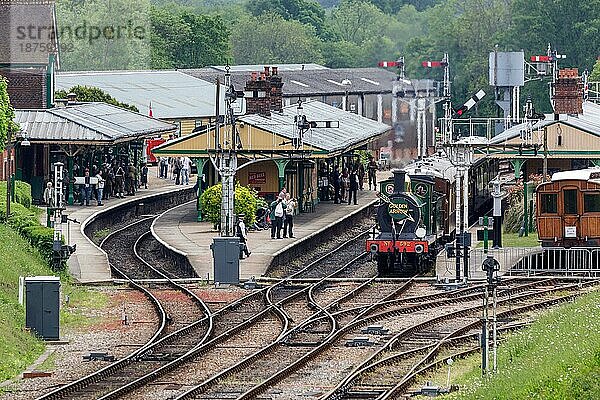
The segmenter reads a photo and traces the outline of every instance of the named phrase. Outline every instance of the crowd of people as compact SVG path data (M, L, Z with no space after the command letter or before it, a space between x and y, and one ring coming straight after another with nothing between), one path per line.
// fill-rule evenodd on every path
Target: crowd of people
M104 205L103 201L112 198L123 198L126 196L133 196L141 187L148 189L148 179L149 167L143 162L137 169L131 162L125 163L114 160L111 162L106 162L100 166L94 165L90 168L84 168L74 163L73 174L75 177L74 196L78 201L79 205L89 206L93 200L98 207ZM55 206L54 186L52 181L48 181L43 194L43 200L45 204L51 207Z
M163 157L159 158L159 177L165 179L170 179L174 180L176 185L189 185L192 166L193 163L190 158L186 156L187 157Z
M357 194L359 190L364 190L365 174L368 180L368 190L377 190L377 182L376 173L379 165L371 155L366 165L358 161L341 170L336 165L330 173L321 174L325 177L321 191L332 192L331 200L336 204L357 204ZM294 238L294 216L297 212L298 202L283 188L275 200L269 204L267 213L270 224L271 239L277 239ZM240 240L240 258L248 257L251 253L248 248L247 239L247 229L243 221L244 215L238 215L236 225L237 229L236 233ZM331 198L327 195L324 200Z
M335 204L357 204L357 194L358 190L364 190L365 172L368 177L369 190L377 190L376 172L379 166L371 155L366 167L362 162L358 161L348 167L343 168L341 171L337 165L328 173L328 179L325 179L322 186L328 191L332 187L332 198Z

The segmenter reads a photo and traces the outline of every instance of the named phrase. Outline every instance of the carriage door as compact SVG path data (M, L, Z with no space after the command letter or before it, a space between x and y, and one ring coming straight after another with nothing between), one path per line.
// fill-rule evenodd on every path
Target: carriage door
M580 214L578 198L578 188L569 188L563 190L563 230L564 238L568 240L576 240L580 235Z

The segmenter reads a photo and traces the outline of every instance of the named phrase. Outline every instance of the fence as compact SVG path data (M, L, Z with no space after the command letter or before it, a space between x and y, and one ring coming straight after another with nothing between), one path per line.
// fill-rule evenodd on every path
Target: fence
M528 276L544 274L575 276L586 276L595 277L600 276L600 247L594 248L552 248L544 249L540 247L517 248L509 248L491 249L486 253L480 248L471 249L469 253L469 279L485 279L485 273L482 269L483 261L490 255L499 262L501 274L506 275L524 275ZM445 254L441 254L437 261L437 270L441 277L453 277L455 269L455 258L446 258Z

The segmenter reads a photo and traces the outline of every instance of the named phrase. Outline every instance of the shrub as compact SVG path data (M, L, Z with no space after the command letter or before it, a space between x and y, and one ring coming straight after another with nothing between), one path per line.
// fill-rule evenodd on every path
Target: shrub
M252 189L238 184L235 187L235 195L234 210L235 214L245 214L244 222L249 225L255 221L255 216L258 205L258 194ZM210 187L201 194L201 211L204 218L215 224L220 222L221 216L222 186L218 184Z
M7 220L6 215L6 182L0 182L0 218L31 243L40 253L48 265L52 265L52 251L54 234L53 229L41 226L34 210L31 209L31 189L30 185L24 182L17 181L15 187L15 203L11 203L11 215Z

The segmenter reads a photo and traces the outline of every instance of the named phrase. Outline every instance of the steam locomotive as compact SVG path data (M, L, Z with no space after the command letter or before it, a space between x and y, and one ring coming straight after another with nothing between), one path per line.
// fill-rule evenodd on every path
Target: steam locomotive
M380 183L380 202L377 208L376 220L377 226L366 242L366 251L372 253L377 263L378 273L383 276L399 275L404 276L426 272L434 265L437 255L446 243L454 239L455 231L455 211L456 169L447 158L436 155L412 163L402 169L393 170L393 178ZM482 158L474 163L469 170L469 202L470 220L483 215L492 208L489 183L498 173L498 160Z

